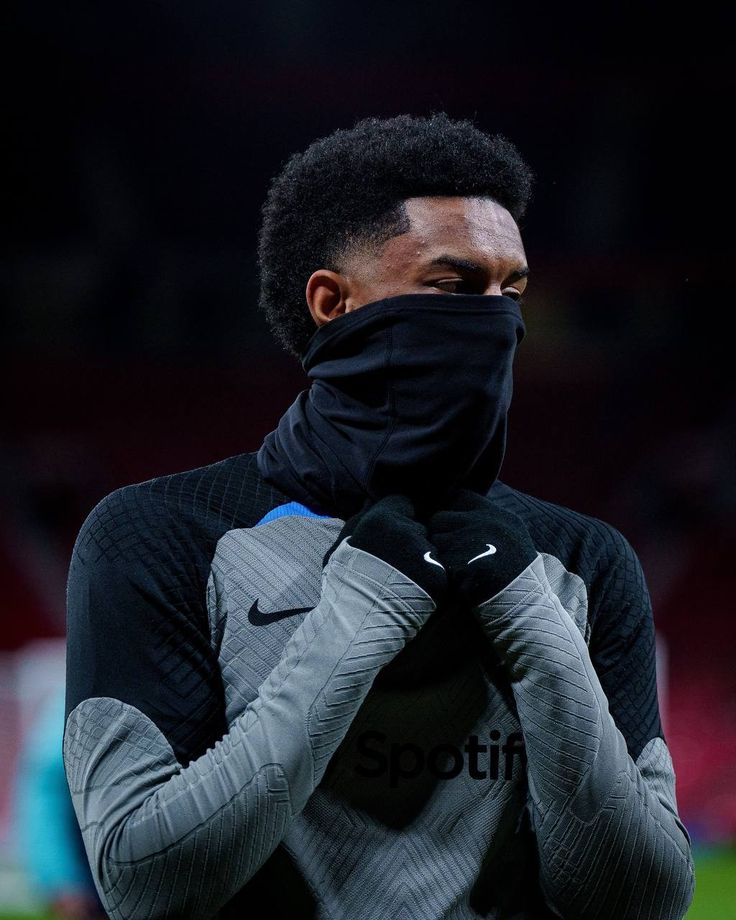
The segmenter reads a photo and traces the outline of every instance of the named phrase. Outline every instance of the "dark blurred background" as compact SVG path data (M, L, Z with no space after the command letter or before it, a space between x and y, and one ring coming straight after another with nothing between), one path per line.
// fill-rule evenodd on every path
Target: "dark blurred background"
M731 586L736 494L733 472L736 413L728 333L732 153L726 127L733 104L733 23L723 7L676 12L665 7L491 3L374 2L362 9L332 0L245 4L230 1L204 4L164 2L117 4L31 2L5 6L4 211L0 301L1 394L0 566L3 588L0 669L1 743L0 849L11 863L15 838L11 791L25 729L61 671L66 571L74 538L86 514L103 495L121 485L255 450L308 380L297 362L276 347L257 308L256 235L268 182L291 153L363 116L442 111L513 139L537 175L535 194L522 229L532 274L524 309L528 332L517 359L509 445L502 478L516 487L604 519L621 529L640 555L652 594L658 638L661 709L678 779L678 804L692 837L704 846L736 839L736 623Z

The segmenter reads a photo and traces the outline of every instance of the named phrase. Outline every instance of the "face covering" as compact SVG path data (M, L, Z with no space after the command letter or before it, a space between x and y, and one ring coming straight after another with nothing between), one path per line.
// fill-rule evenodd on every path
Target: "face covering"
M261 446L256 458L261 474L284 493L319 513L344 518L385 495L399 493L411 496L419 509L430 510L459 485L485 494L499 475L505 449L508 411L512 394L512 366L515 350L526 332L519 307L513 299L500 295L442 294L418 294L393 296L367 304L322 325L310 339L301 364L313 382L309 389L302 391Z

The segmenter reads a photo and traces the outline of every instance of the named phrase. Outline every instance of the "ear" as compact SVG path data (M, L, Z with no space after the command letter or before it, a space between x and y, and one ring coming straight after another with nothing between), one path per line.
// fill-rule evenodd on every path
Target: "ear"
M338 316L346 312L349 295L349 285L346 277L336 272L326 269L318 269L310 277L307 283L305 293L310 312L317 326L321 326Z

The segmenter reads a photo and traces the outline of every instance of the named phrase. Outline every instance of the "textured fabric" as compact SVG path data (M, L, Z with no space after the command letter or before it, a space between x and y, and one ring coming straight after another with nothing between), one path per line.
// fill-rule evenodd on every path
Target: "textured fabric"
M438 603L446 598L448 584L445 567L431 556L435 548L428 538L425 525L416 519L413 502L407 496L398 494L384 497L348 519L337 537L336 545L344 538L349 538L350 545L360 548L386 561L421 587ZM323 565L328 563L332 549L324 556Z
M411 293L382 299L340 316L316 330L301 362L313 381L309 389L302 391L264 441L257 456L264 477L301 501L330 514L348 516L360 509L366 498L374 500L399 492L421 503L433 501L460 484L485 492L498 476L505 451L508 410L512 394L512 367L515 351L525 332L519 304L505 295Z
M549 902L564 917L648 916L656 910L666 917L683 917L692 899L693 885L689 836L672 805L670 790L656 778L650 787L627 753L626 741L610 715L607 700L579 630L550 587L541 554L510 585L475 611L510 681L524 733L532 818L541 856L540 877ZM653 777L667 764L654 762L652 746L646 756L646 774ZM657 869L659 880L646 888L653 865ZM617 858L611 865L611 851Z
M545 602L533 608L557 628L556 651L539 653L516 638L495 648L481 621L448 603L433 611L428 595L385 562L344 542L322 572L321 561L341 530L344 519L317 515L264 481L251 453L126 487L104 498L86 519L75 544L68 584L68 649L64 752L66 773L98 892L112 918L197 917L240 918L264 902L275 915L306 917L537 918L566 917L679 918L693 890L688 836L677 818L674 773L659 719L654 668L652 612L638 560L625 538L607 524L525 495L497 481L489 495L524 520L539 554L532 580ZM588 717L589 740L540 757L544 726L532 727L523 694L537 695L531 719L550 721L552 736L577 741L575 717ZM577 693L559 693L559 657L568 650Z
M107 697L86 700L70 715L65 756L71 793L92 862L100 868L99 884L112 917L209 916L231 898L271 853L283 837L289 821L303 809L369 689L375 673L398 653L435 607L428 596L390 566L343 541L325 574L320 602L293 633L255 699L233 721L226 736L182 771L167 742L155 725L132 706ZM175 860L177 884L163 887L149 883L152 878L165 878ZM121 826L125 831L112 836L111 829Z
M496 594L512 582L537 556L537 551L521 518L481 494L462 488L449 497L445 506L428 517L427 526L429 536L436 549L436 553L448 570L451 588L470 608L478 605Z
M614 718L626 739L630 756L635 760L649 739L658 735L664 738L657 700L654 618L650 598L641 565L631 545L619 531L606 523L499 484L490 494L501 504L523 516L539 551L547 550L564 562L567 569L580 575L585 582L589 595L589 650Z

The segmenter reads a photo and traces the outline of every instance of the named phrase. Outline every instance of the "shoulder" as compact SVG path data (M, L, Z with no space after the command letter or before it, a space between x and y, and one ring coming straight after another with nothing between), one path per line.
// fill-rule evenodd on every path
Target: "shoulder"
M170 618L175 613L201 630L208 629L205 591L218 541L231 529L253 527L274 507L283 504L285 497L263 480L255 463L255 454L241 454L201 467L162 476L118 488L101 499L88 514L77 535L70 562L67 584L68 619L87 609L93 597L107 597L109 606L128 609L137 599Z
M88 514L77 536L67 577L67 680L65 719L81 701L94 697L109 697L136 707L162 730L180 758L190 759L224 732L221 678L216 652L212 647L206 588L218 540L232 528L254 526L283 497L262 480L251 455L244 454L193 469L123 486L103 497ZM202 714L202 720L191 721L191 712Z
M210 557L219 538L230 529L253 526L273 508L288 500L262 478L255 462L255 452L232 456L201 467L165 475L120 487L103 497L88 514L77 535L73 556L89 564L103 561L112 565L171 565L174 561L195 563Z
M650 603L640 561L631 543L621 531L604 520L534 496L497 481L489 492L489 496L517 514L525 521L537 549L555 556L569 571L578 575L586 585L590 602L590 612L593 618L598 610L611 605L633 604L645 607Z
M635 555L634 549L622 532L608 522L557 503L536 497L501 482L497 481L489 492L489 496L514 512L524 520L539 550L555 554L564 562L563 556L577 567L586 570L589 575L594 576L611 564Z

